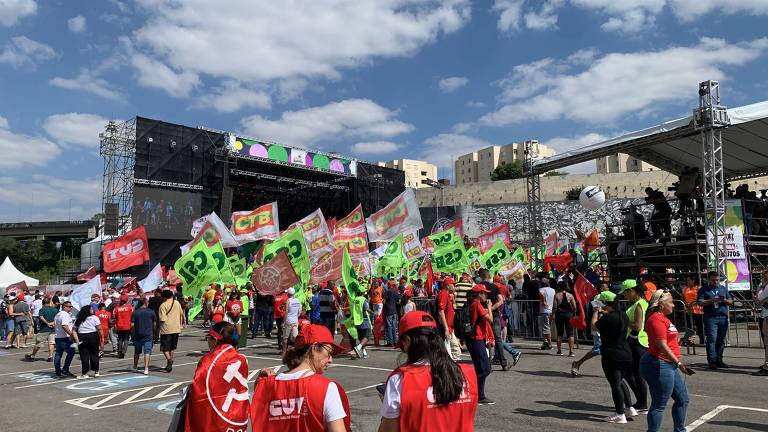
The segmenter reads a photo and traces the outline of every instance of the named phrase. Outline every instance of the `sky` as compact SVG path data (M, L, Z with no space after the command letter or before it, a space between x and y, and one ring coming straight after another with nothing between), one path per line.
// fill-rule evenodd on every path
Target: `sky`
M103 167L97 136L109 119L124 120L138 115L191 126L199 125L306 148L333 151L371 162L403 158L427 160L439 166L439 177L452 178L452 159L482 147L534 139L561 152L689 114L697 102L697 83L709 79L720 80L723 104L733 107L768 100L768 0L441 0L294 0L288 1L132 0L0 0L0 222L86 219L100 211ZM570 172L594 172L594 162L565 169Z

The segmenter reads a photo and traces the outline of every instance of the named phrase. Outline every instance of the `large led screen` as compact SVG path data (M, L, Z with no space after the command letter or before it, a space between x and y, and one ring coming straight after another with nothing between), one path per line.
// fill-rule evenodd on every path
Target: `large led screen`
M144 225L149 238L164 239L189 239L192 222L200 217L201 205L201 197L200 192L192 192L135 186L132 213L133 227Z

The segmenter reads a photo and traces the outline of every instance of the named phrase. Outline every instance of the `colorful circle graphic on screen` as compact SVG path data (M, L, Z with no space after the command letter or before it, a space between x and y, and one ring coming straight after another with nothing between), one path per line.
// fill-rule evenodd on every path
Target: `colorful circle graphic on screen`
M287 162L288 160L288 154L287 149L283 147L278 145L271 145L268 150L268 155L269 159L278 161Z
M313 161L313 165L315 168L328 169L329 169L330 165L330 162L327 156L320 154L315 154L314 157Z
M255 143L249 147L248 155L256 157L267 158L267 151L266 149L263 145Z
M330 163L330 168L332 171L343 172L344 172L344 165L341 161L337 159L333 159Z
M235 147L238 152L242 150L243 148L243 143L241 141L237 140L235 143Z

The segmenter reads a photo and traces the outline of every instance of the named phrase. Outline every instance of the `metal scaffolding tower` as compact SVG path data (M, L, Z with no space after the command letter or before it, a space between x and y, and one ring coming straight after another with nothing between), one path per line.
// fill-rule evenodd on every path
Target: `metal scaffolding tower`
M725 233L724 225L725 213L725 186L724 177L722 128L731 124L725 107L720 105L719 83L715 81L705 81L699 84L699 107L694 110L694 126L700 133L702 145L702 181L705 212L705 224L707 236L707 262L710 270L718 271L722 280L727 280L725 273L725 264L726 260L723 244Z
M131 216L133 193L136 144L136 122L135 118L127 121L118 123L111 121L107 124L104 132L100 134L100 154L104 159L102 210L105 216L105 227L107 223L108 207L117 207L117 235L122 235L131 229Z
M540 175L534 171L533 164L539 158L538 147L538 141L534 140L526 140L524 152L525 156L523 169L526 179L527 206L528 220L528 240L529 248L538 248L542 246L543 240L541 228L541 204ZM532 255L531 265L534 266L535 259Z

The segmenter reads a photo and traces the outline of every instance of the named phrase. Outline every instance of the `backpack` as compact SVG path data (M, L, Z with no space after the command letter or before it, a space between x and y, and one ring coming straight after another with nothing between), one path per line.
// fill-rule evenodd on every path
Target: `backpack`
M454 325L454 335L460 340L472 337L473 327L471 319L470 306L471 303L467 302L462 308L455 310Z

